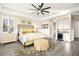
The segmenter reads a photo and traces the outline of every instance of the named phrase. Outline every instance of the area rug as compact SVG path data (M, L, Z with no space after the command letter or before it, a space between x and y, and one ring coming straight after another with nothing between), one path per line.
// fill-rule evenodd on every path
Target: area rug
M55 45L54 41L50 40L48 40L49 42L49 49L46 51L40 52L35 50L33 45L23 48L23 46L18 46L18 48L16 50L15 54L18 56L43 56L48 55L49 52L50 54L51 50L52 52L55 47Z

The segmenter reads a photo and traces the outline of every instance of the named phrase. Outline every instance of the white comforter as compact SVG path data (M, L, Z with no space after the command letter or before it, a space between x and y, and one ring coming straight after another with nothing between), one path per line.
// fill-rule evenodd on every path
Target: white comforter
M19 36L19 41L24 45L25 42L29 40L32 40L42 38L46 37L46 35L42 33L37 32L35 33L22 34Z

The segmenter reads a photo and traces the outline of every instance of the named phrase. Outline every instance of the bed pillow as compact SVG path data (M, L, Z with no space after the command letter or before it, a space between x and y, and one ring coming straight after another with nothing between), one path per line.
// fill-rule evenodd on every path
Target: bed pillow
M26 34L28 32L26 30L22 30L22 34Z
M22 29L22 34L32 33L35 32L34 29L24 29L23 31Z

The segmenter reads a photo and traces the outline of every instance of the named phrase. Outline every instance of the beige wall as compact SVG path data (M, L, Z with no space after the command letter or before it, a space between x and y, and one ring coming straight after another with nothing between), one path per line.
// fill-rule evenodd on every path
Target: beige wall
M4 17L9 17L7 18L13 19L14 24L14 28L17 28L17 24L19 24L21 19L23 18L24 19L23 17L11 15L3 13L0 13L0 28L2 31L2 22Z
M32 24L36 27L34 28L38 28L40 25L39 26L40 22L41 21L31 19L26 17L27 18L24 17L12 15L3 13L0 13L0 29L2 32L2 23L3 19L2 21L3 17L7 17L11 19L13 19L14 24L14 28L17 29L17 25L21 23L22 20L25 20L27 23L28 20L32 20Z
M26 17L27 18L24 17L12 15L3 13L0 12L0 41L2 44L6 42L10 42L18 40L17 39L17 25L21 23L22 20L25 20L27 22L29 19L32 20L32 24L36 27L34 28L39 28L40 26L40 21L31 19ZM3 17L8 17L9 19L13 19L13 21L14 23L13 22L14 28L14 32L12 33L4 33L3 30ZM2 38L1 39L1 37L2 37Z
M15 31L17 31L17 24L21 23L20 22L20 19L23 17L17 16L11 15L3 13L0 12L0 43L3 43L1 44L5 43L12 42L17 40L17 33ZM13 24L14 22L13 26L14 25L14 32L12 33L4 33L3 30L3 19L4 17L8 17L9 19L13 19ZM25 18L23 18L23 19L24 19ZM2 37L2 38L1 39L1 37Z
M38 31L43 33L46 34L47 37L50 37L50 23L49 19L45 19L47 20L43 20L39 22L39 26L40 26L38 30ZM48 28L46 29L42 29L42 24L48 24Z

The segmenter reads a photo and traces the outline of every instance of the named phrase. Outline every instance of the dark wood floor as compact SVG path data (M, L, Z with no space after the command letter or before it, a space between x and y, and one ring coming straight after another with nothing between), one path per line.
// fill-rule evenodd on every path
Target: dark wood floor
M79 56L79 39L74 39L76 40L71 43L66 42L62 41L55 41L56 45L54 50L51 50L53 51L49 53L46 55L53 56ZM11 43L2 45L4 46L0 45L0 56L15 56L16 55L15 52L19 45L23 50L23 45L22 47L21 43L17 42L15 42Z

